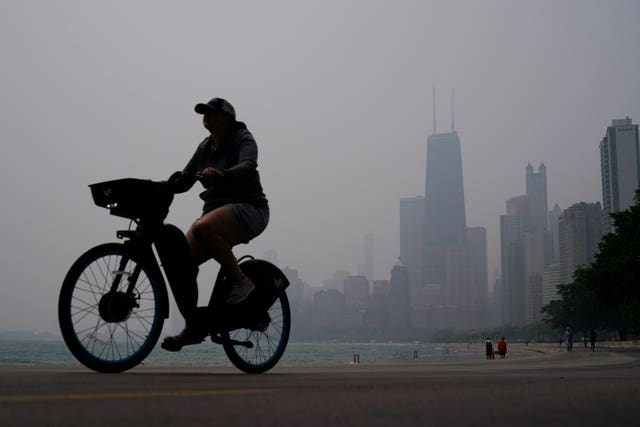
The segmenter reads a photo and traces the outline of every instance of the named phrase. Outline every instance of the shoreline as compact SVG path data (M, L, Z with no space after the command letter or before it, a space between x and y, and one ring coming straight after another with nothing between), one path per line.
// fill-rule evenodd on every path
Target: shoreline
M574 351L570 353L563 351L555 351L545 352L518 348L510 358L488 360L483 357L445 357L387 361L367 361L365 356L360 363L319 363L297 364L279 363L269 372L277 374L287 373L294 374L311 374L331 371L345 373L363 371L395 373L400 372L409 373L417 370L435 375L447 375L453 373L475 372L496 373L517 372L552 371L570 368L600 368L626 365L640 362L640 349L603 348L599 351ZM229 362L222 364L165 364L143 363L119 375L133 374L154 373L198 372L241 373ZM12 372L63 372L67 371L97 374L79 363L61 363L59 364L0 364L0 374Z
M389 366L430 365L439 366L447 364L472 363L489 363L496 367L503 363L539 359L545 359L565 355L567 359L577 358L579 353L589 357L593 353L589 347L585 349L582 342L574 343L573 352L567 353L564 346L557 342L508 343L506 359L501 359L497 354L494 359L486 360L484 343L436 343L396 342L377 343L317 342L313 341L297 342L290 342L283 358L278 364L279 367L296 367L305 368L324 367L385 365ZM0 343L0 366L7 367L80 366L62 342L52 346L40 346L38 341L8 341L3 342L15 344L15 349L8 348ZM157 348L144 360L140 367L151 368L223 367L231 365L221 347L206 343L201 346L188 347L180 353L169 353ZM595 353L610 352L618 354L631 353L640 351L640 341L619 342L604 341L597 344Z

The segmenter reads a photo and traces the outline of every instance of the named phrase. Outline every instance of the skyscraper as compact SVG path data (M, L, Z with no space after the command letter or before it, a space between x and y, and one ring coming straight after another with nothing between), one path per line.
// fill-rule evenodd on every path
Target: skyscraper
M444 328L469 329L480 326L479 319L486 319L486 240L485 231L480 228L467 228L464 196L461 147L460 139L455 129L452 100L451 132L443 133L436 133L434 116L434 133L427 138L426 178L425 187L421 264L422 272L422 279L413 289L413 296L424 301L430 300L429 306L417 302L412 300L413 308L421 312L413 312L420 318L419 325Z
M542 302L543 306L548 304L554 300L560 299L557 293L557 286L561 284L560 275L560 263L554 263L549 265L548 265L544 272L543 277L543 298Z
M543 231L548 229L547 223L548 217L547 182L545 163L540 164L538 172L534 172L530 162L526 168L526 193L530 200L531 218L531 227Z
M360 309L366 308L368 304L370 291L369 290L370 284L366 277L361 275L350 275L345 279L344 284L345 306Z
M428 137L425 197L423 255L423 284L444 284L443 294L447 295L446 284L446 259L447 251L453 246L466 244L466 222L460 142L457 132L453 131L451 133L435 134Z
M345 297L343 293L334 289L317 292L314 296L314 311L313 326L314 330L319 331L327 330L334 331L341 330L345 325Z
M365 234L363 242L363 263L357 266L358 274L366 277L370 281L368 282L373 282L374 278L374 238L373 234Z
M522 237L524 264L524 295L525 323L530 323L542 320L541 319L540 309L542 308L542 284L545 265L545 235L543 231L538 229L533 229L524 233Z
M522 240L522 226L523 218L517 214L518 210L509 208L523 204L510 203L511 199L507 204L507 214L500 216L501 265L502 294L500 298L501 304L501 320L504 324L517 325L524 325L524 277L523 262L524 258ZM520 196L520 201L527 201L526 196ZM520 213L527 213L529 209L524 209Z
M390 304L390 284L389 280L373 280L372 293L370 298L369 309L367 314L368 322L368 326L371 331L375 333L386 333L390 328L389 322Z
M553 253L552 262L556 264L559 260L559 232L558 225L559 217L562 211L557 203L556 203L551 211L549 211L549 228L552 238L552 245Z
M540 310L542 303L543 276L546 266L553 262L553 240L548 228L547 187L546 168L542 162L538 172L534 172L530 163L526 168L526 194L509 199L506 203L506 214L500 217L502 276L501 314L503 322L514 325L522 325L540 320Z
M603 234L602 210L599 203L588 203L582 202L571 206L563 212L559 219L559 241L560 279L561 283L569 283L573 281L572 275L578 267L590 265L593 261Z
M370 290L369 291L370 284L366 277L361 275L350 276L345 279L344 284L345 312L345 326L350 328L353 327L360 327L364 326L365 320L364 315L369 306Z
M408 269L410 282L410 286L414 288L418 287L422 284L423 242L424 212L425 200L423 196L419 196L412 198L400 198L400 258L402 262Z
M520 325L525 323L524 309L525 281L523 244L522 240L524 232L531 225L531 217L530 198L525 195L520 195L506 201L506 214L500 216L501 265L502 271L502 286L503 294L500 299L502 303L501 312L501 319L505 324Z
M390 307L389 320L390 326L395 333L406 333L411 327L410 295L409 276L407 268L402 263L400 259L391 271L390 286Z
M605 135L600 144L602 191L603 209L604 213L603 220L604 233L612 232L613 228L610 213L621 211L626 209L633 204L635 192L640 184L640 157L639 128L637 124L633 125L630 117L624 119L612 120L612 125L608 127Z

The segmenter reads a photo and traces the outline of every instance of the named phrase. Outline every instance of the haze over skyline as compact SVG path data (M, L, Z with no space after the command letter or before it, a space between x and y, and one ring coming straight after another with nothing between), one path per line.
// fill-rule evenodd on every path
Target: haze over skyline
M467 225L487 227L490 287L499 264L499 219L508 198L525 193L525 165L546 164L549 206L601 201L599 143L612 119L628 117L640 122L640 0L596 1L362 1L183 1L102 2L71 0L56 1L5 1L0 6L0 51L3 61L0 83L0 188L2 192L0 329L57 330L57 296L66 271L79 255L96 244L115 240L115 231L128 223L93 205L87 184L124 177L163 179L184 166L206 133L193 105L216 96L227 98L258 140L259 170L273 212L267 232L235 253L260 256L275 248L280 265L298 269L302 280L317 287L337 269L356 271L363 258L363 235L375 235L375 278L387 279L399 253L399 198L424 195L427 138L433 131L432 85L435 77L437 132L450 131L450 89L455 88L455 124L461 143ZM168 220L185 231L202 209L196 190L177 196ZM217 266L211 261L199 279L204 300Z

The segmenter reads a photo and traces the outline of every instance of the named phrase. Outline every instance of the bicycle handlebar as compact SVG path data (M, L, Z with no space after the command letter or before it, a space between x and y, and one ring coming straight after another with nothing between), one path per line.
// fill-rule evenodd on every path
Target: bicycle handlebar
M191 189L192 187L197 181L201 181L203 177L201 174L191 174L180 171L175 171L169 178L166 182L169 189L175 194L183 193Z

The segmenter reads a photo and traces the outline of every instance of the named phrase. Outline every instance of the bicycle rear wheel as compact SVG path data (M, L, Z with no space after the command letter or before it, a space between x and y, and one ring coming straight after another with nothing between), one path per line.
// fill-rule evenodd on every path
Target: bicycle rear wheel
M164 322L162 300L159 290L161 283L151 270L122 244L108 243L96 247L83 254L72 266L65 278L61 289L58 306L59 323L65 343L74 356L84 365L91 369L106 373L121 372L136 366L151 352L159 337ZM130 282L135 280L132 292L127 292ZM113 282L118 283L117 290L112 290Z
M268 311L270 320L266 328L256 329L248 329L244 328L222 333L224 351L232 363L239 369L247 373L263 373L275 366L285 351L289 336L291 323L290 309L287 295L283 290ZM238 344L240 342L251 343L251 348Z

